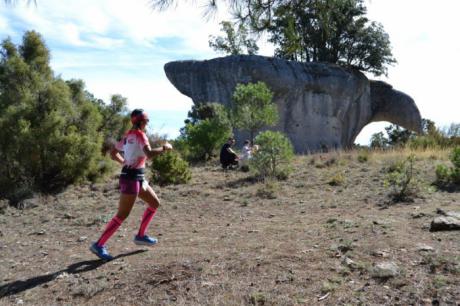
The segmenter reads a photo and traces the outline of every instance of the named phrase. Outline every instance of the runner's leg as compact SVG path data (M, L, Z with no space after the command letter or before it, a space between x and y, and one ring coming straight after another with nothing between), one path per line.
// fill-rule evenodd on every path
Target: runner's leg
M159 201L158 197L150 186L147 186L146 190L141 189L139 193L139 198L140 198L146 202L147 206L146 210L145 210L141 220L140 228L139 229L138 236L141 237L145 236L145 233L149 224L153 218L159 206Z

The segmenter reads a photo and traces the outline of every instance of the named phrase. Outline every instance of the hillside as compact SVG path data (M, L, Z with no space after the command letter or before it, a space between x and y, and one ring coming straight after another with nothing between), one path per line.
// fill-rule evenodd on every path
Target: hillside
M460 212L460 194L438 191L430 185L434 180L436 163L447 163L447 152L417 152L416 168L419 172L420 190L412 203L391 204L388 199L388 190L384 185L385 170L396 160L407 156L408 152L373 153L360 162L356 151L296 157L294 174L286 181L265 184L251 179L250 174L238 171L223 172L216 164L193 167L193 181L187 185L154 187L163 202L148 231L159 238L159 244L150 249L136 247L132 242L143 208L137 204L131 215L108 244L109 251L118 258L105 264L88 251L88 247L115 212L118 198L116 175L106 182L90 185L74 186L57 195L36 197L25 204L30 208L20 210L3 205L0 212L0 305L71 305L92 304L113 305L396 305L457 305L460 301L460 231L429 232L430 224L439 209ZM396 267L395 275L387 277L375 267L383 262Z

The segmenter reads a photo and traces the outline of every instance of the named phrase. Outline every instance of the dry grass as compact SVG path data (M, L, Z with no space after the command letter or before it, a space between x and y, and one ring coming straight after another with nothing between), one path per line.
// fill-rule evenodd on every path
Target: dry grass
M162 201L162 205L151 226L150 233L158 237L160 243L149 251L138 250L131 242L143 210L142 205L136 205L131 215L108 245L110 252L121 257L108 263L99 262L88 250L88 246L115 212L118 195L116 179L93 186L75 186L56 196L50 197L36 208L22 211L11 208L3 209L0 221L0 305L23 304L219 305L397 305L437 303L455 305L460 298L460 247L458 232L429 233L428 226L438 207L448 210L459 210L459 193L438 192L431 187L436 162L446 162L448 151L415 152L419 178L425 185L413 204L402 203L383 210L381 204L388 200L388 192L383 185L384 169L393 161L409 155L411 151L369 152L367 160L358 161L359 152L351 151L297 157L294 163L295 171L288 180L274 183L254 181L248 173L234 171L222 172L218 166L211 164L193 168L193 182L184 186L155 187ZM374 279L370 272L376 264L384 261L393 261L402 270L398 277L385 280ZM420 242L434 247L434 252L427 253L416 250ZM341 175L340 184L329 184L336 173Z

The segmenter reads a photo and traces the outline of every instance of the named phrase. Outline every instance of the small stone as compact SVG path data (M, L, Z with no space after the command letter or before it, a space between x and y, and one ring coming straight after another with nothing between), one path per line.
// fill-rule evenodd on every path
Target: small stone
M417 244L416 249L417 251L422 252L433 252L434 250L434 248L428 245L424 244Z
M40 231L33 232L28 235L45 235L46 233L46 231L44 230L38 230Z
M447 216L455 218L460 219L460 212L447 212Z
M65 219L73 219L76 218L72 215L68 213L65 213L64 216Z
M437 208L436 211L437 214L444 215L445 217L446 213L442 208Z
M79 236L78 242L82 242L86 241L88 237L86 236L81 236L80 238Z
M395 277L399 275L399 267L393 262L383 262L378 264L372 269L371 273L372 277L376 278L380 278L383 279Z
M385 258L389 257L389 252L385 250L376 250L378 251L374 251L370 254L376 257L381 257Z
M411 212L411 217L414 219L421 218L426 216L428 215L422 212L413 212L412 214Z
M69 276L69 274L65 272L64 272L60 274L55 278L57 279L61 279L68 278Z
M460 219L460 212L449 211L449 212L446 211L440 208L437 208L437 209L436 213L444 216L454 217L455 218Z
M352 270L354 270L358 268L358 265L351 259L346 256L344 256L342 260L342 263Z
M430 231L439 231L456 230L460 230L460 218L458 218L451 216L441 216L443 217L438 217L434 218L432 222L431 221Z
M32 198L21 200L17 205L18 208L23 209L29 209L38 207L40 203L40 201L38 197L32 197Z

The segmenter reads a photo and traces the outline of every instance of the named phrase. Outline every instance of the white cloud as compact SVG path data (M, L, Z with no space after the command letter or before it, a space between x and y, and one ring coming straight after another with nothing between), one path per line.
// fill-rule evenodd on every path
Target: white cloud
M116 39L108 37L104 37L99 35L89 35L88 38L87 46L90 46L97 49L98 48L108 49L117 48L124 46L125 42L123 39Z
M64 23L60 28L63 41L67 43L68 44L75 46L82 46L86 44L81 40L80 35L80 31L78 27L75 24L71 23Z
M0 32L3 33L10 33L12 30L9 26L6 18L5 17L0 15Z

